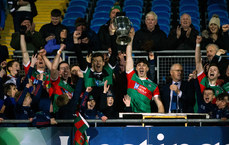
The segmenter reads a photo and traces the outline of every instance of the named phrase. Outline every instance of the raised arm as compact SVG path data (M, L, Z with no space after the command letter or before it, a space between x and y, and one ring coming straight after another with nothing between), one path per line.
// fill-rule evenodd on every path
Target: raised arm
M134 68L134 64L132 56L132 46L133 40L135 33L134 28L131 28L131 30L129 34L129 35L131 38L131 42L127 45L126 52L126 72L128 72Z
M26 35L22 34L20 36L20 45L22 53L23 60L23 64L27 65L29 62L30 61L28 52L26 46L25 36Z
M57 80L59 73L57 69L60 62L61 51L63 51L65 47L65 46L66 45L62 44L55 57L52 64L51 71L51 80Z
M200 46L201 40L202 42L202 37L201 36L197 36L196 41L195 56L195 62L196 66L197 74L203 71L204 70L203 67L201 57Z
M79 64L81 70L84 71L86 70L87 66L86 60L83 58L83 54L82 54L80 45L81 43L81 39L78 38L81 36L81 32L79 31L74 31L73 35L74 49L75 53L77 57L77 60Z
M42 57L48 69L51 70L52 64L48 58L47 59L46 53L47 53L45 49L41 49L39 52L39 53Z

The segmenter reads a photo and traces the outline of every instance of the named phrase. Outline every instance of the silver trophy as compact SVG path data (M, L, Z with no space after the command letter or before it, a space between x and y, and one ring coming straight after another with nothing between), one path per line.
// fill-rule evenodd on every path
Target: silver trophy
M117 40L116 38L116 43L120 45L127 45L131 40L130 36L129 38L129 33L132 26L132 24L130 20L129 21L128 17L124 16L118 16L114 19L114 23L113 23L116 30Z

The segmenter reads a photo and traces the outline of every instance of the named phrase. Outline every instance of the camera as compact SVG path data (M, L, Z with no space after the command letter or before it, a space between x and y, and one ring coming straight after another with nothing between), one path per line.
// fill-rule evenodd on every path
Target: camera
M25 33L27 29L28 28L24 25L21 25L20 28L20 30L19 30L21 34L25 34Z

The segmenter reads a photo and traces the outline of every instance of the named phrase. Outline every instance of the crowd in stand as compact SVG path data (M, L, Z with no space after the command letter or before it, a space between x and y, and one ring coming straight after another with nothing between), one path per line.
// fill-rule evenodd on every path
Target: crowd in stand
M224 119L229 118L229 70L228 59L221 56L225 54L229 48L229 38L228 36L229 24L220 25L220 20L218 16L214 14L209 22L208 29L203 32L201 37L191 23L191 16L187 13L180 16L180 25L170 31L168 38L157 23L157 15L152 11L146 14L145 22L141 29L136 32L131 28L129 35L131 42L126 46L121 46L116 43L117 36L113 22L117 13L122 11L119 5L114 5L110 11L110 20L100 28L98 34L91 30L83 18L77 18L75 22L75 31L71 34L66 26L61 24L61 11L57 9L51 10L51 22L42 26L39 32L35 31L35 25L32 18L37 14L34 8L34 0L25 1L21 0L16 4L21 5L13 14L15 28L10 45L16 50L21 50L23 59L22 61L25 73L24 75L20 75L20 62L16 60L6 62L7 57L5 47L1 45L1 51L0 86L0 121L7 119L30 120L32 124L17 124L17 126L47 126L51 124L57 124L56 119L71 119L75 118L74 114L78 111L87 119L100 119L105 122L108 119L117 119L119 112L135 112L148 113L152 112L167 113L208 113L211 118ZM189 76L187 81L183 80L183 67L180 62L174 63L171 67L166 85L155 84L155 76L154 51L160 51L163 50L195 50L195 57L196 69ZM77 57L77 64L70 64L62 59L61 56L63 50L68 50L74 52ZM132 55L132 50L145 50L148 54L148 60L144 59L133 60ZM203 64L200 50L206 50L208 61ZM96 52L98 50L108 50L108 54ZM89 51L85 59L81 51ZM29 56L28 50L33 50L34 54ZM50 61L47 56L54 56L54 60ZM0 126L12 126L12 124L0 124ZM4 28L0 24L0 30Z

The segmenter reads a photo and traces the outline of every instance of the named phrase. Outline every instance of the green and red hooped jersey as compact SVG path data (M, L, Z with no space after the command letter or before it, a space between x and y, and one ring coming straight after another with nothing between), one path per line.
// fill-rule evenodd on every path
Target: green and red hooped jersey
M132 111L135 112L149 113L151 112L151 108L150 103L153 97L157 97L160 95L158 86L149 79L141 80L137 75L133 69L130 73L127 73L128 86L127 93L131 98L131 103Z
M49 94L50 98L53 94L54 97L53 106L53 111L55 114L58 110L58 107L55 102L55 101L59 95L61 95L65 93L69 95L68 96L72 97L73 95L74 90L69 84L65 82L59 77L58 78L56 81L52 81L51 79L51 88L49 90Z
M201 74L197 76L198 81L200 85L201 93L203 93L204 89L208 87L208 88L212 88L215 92L215 96L217 96L222 93L224 92L222 91L224 91L222 87L217 84L213 86L212 84L211 86L207 77L203 71Z
M93 73L91 69L88 66L87 69L83 72L84 76L84 81L86 89L88 87L98 86L97 87L105 86L104 85L105 81L108 80L108 83L106 84L111 85L113 84L113 69L115 68L113 68L108 64L104 66L103 69L102 73L107 74L101 79L103 80L99 80L92 76L91 74Z
M50 73L48 72L44 72L44 78L43 79L44 85L48 90L51 86L50 81ZM30 80L31 79L35 85L36 84L38 83L37 76L38 75L41 73L39 72L35 69L34 68L34 72L33 70ZM29 65L24 65L25 75L27 75L29 70L30 66L31 63L27 64Z

